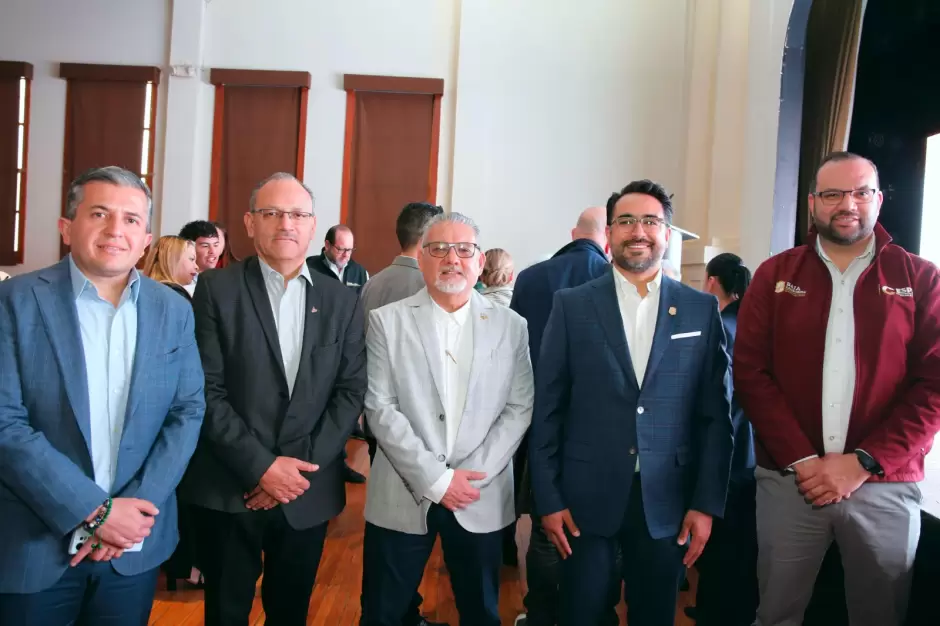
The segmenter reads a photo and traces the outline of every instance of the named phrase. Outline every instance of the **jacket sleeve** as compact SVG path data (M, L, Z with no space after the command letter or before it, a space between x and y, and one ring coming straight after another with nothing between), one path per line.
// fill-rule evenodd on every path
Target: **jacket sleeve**
M63 537L76 528L87 516L104 502L108 495L69 458L53 447L44 434L32 427L22 393L23 387L38 386L43 382L21 380L16 345L22 338L18 339L8 299L3 297L0 301L0 478L0 488L11 492L53 532Z
M482 443L461 464L465 469L486 472L486 478L479 482L479 487L485 487L495 479L510 463L531 423L534 393L532 369L529 356L528 335L525 324L521 322L521 331L515 336L513 378L506 404L488 432Z
M204 378L194 334L193 314L187 305L175 348L178 352L181 365L175 396L164 419L160 432L152 446L145 462L135 478L119 495L123 497L135 497L149 501L159 507L170 497L180 481L197 444L205 411Z
M734 440L730 411L731 391L730 366L724 329L716 302L709 323L707 350L708 354L705 366L700 373L697 401L701 451L696 483L690 508L714 516L723 516L728 487Z
M365 390L367 382L364 325L361 301L357 301L344 335L338 370L332 385L331 395L322 417L312 438L312 462L324 466L338 459L343 451L347 440L354 429L359 417L362 413Z
M907 385L888 418L866 437L858 447L871 455L882 467L886 475L890 475L906 465L914 455L922 454L931 444L940 427L940 275L934 266L928 265L920 270L920 275L914 286L916 301L914 334L907 348Z
M760 443L770 456L778 468L785 468L799 460L814 456L817 452L801 427L774 377L774 316L772 299L774 295L772 262L766 262L759 267L741 303L735 341L733 370L735 391L746 414L750 419Z
M571 374L569 369L567 332L563 299L560 293L555 293L553 304L543 335L536 381L535 401L529 443L528 457L536 514L542 516L557 512L566 508L559 483L561 478L560 449L564 423L568 410L571 382Z
M214 300L212 276L208 275L198 281L193 301L196 337L204 371L206 406L202 435L225 465L238 477L246 491L253 489L267 470L275 461L276 455L264 446L250 430L246 422L229 403L225 380L225 365L221 339L224 330L219 314L219 304Z
M365 400L365 413L368 424L382 450L419 505L430 489L447 471L446 463L439 460L428 448L424 441L415 432L408 418L401 412L393 377L393 365L390 361L387 332L382 319L373 311L370 315L369 329L366 337L368 384Z

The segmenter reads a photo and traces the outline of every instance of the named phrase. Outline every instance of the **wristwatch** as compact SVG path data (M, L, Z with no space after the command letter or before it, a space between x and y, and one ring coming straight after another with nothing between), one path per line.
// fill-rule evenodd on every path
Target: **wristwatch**
M870 455L868 453L861 450L855 450L854 452L857 457L862 468L874 475L881 477L885 474L883 469L879 463Z

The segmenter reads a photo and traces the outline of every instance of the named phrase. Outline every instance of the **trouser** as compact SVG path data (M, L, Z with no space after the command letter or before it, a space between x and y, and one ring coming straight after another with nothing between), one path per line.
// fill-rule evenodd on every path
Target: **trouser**
M914 559L920 532L920 490L915 483L866 483L841 503L816 508L805 501L797 488L795 476L757 467L758 574L760 593L757 626L800 626L812 594L820 565L833 539L839 544L844 569L846 598L850 624L854 626L902 626L907 612Z

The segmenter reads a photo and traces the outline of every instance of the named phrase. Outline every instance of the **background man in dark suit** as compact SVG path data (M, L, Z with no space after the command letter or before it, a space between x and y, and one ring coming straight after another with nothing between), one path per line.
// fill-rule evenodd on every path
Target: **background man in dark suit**
M4 531L4 545L0 551L0 625L57 626L64 624L146 626L150 614L159 565L171 555L177 543L176 487L197 442L204 411L203 376L195 341L191 307L176 294L133 269L150 241L151 192L136 174L113 166L87 171L71 184L59 230L71 253L56 265L4 282L0 289L0 516ZM82 544L73 557L69 548ZM93 526L94 538L84 539Z
M346 505L341 456L345 442L362 410L366 381L363 323L356 293L334 280L311 276L304 257L315 228L312 192L292 176L280 172L263 181L253 192L244 222L259 255L202 276L194 300L197 336L206 377L207 416L203 435L181 488L186 499L201 507L199 511L207 625L247 623L264 552L263 604L269 623L288 626L305 624L311 592L322 551L327 524Z
M526 268L517 277L510 307L525 318L528 323L530 351L533 369L537 369L542 336L551 308L552 298L558 290L577 286L599 277L611 269L607 256L609 249L606 231L606 207L599 206L586 209L580 214L576 225L571 232L572 241L559 250L549 259ZM526 580L528 589L524 601L527 612L525 622L520 622L520 626L554 626L557 622L558 589L560 577L560 560L557 552L537 520L533 520L531 539L526 557ZM527 464L528 434L516 454L514 467L519 514L531 513L531 488ZM616 596L613 605L620 603L619 575L612 596ZM620 621L613 609L609 619L614 626ZM507 545L506 550L516 548Z
M325 237L324 245L320 255L308 257L307 263L313 271L338 280L343 284L353 289L358 293L370 278L367 269L351 259L354 248L354 234L348 226L340 224L329 228Z
M668 240L673 208L667 191L647 179L629 184L607 202L608 232L615 266L608 274L582 286L557 292L543 338L536 379L536 399L529 454L536 511L548 535L563 557L560 626L591 626L599 623L607 602L617 546L621 546L630 624L637 626L673 626L681 564L690 565L699 557L710 534L712 517L723 513L732 451L729 366L716 299L662 276L661 262Z

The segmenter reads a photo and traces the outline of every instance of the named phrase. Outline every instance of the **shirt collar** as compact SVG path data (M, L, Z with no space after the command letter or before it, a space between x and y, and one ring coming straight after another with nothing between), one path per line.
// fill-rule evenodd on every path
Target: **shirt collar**
M622 274L616 267L612 267L613 272L619 289L626 295L634 295L639 297L639 293L635 285L625 278ZM647 282L648 296L658 292L661 286L663 273L661 268L651 281Z
M277 280L279 285L284 286L284 276L278 272L269 265L259 256L258 258L262 273L266 281L271 280ZM304 278L311 286L313 283L307 262L301 264L300 272L293 280Z
M68 255L70 271L70 277L75 299L79 299L86 289L91 289L96 296L99 296L97 289L94 285L81 271L77 266L71 254ZM125 291L130 290L130 299L135 305L138 299L140 282L140 275L136 268L132 268L129 274L129 279Z
M395 259L392 264L395 265L407 267L414 269L419 269L418 260L412 257L403 255L398 255Z
M868 244L863 252L855 258L863 261L874 257L875 241L876 237L872 236L870 239ZM817 236L816 239L816 248L819 255L826 263L835 265L834 263L826 252L821 243L822 238Z
M458 326L463 327L469 316L470 310L470 305L473 298L473 294L471 294L471 298L461 307L453 312L446 311L431 298L431 301L437 318L442 321L447 319L454 321Z

